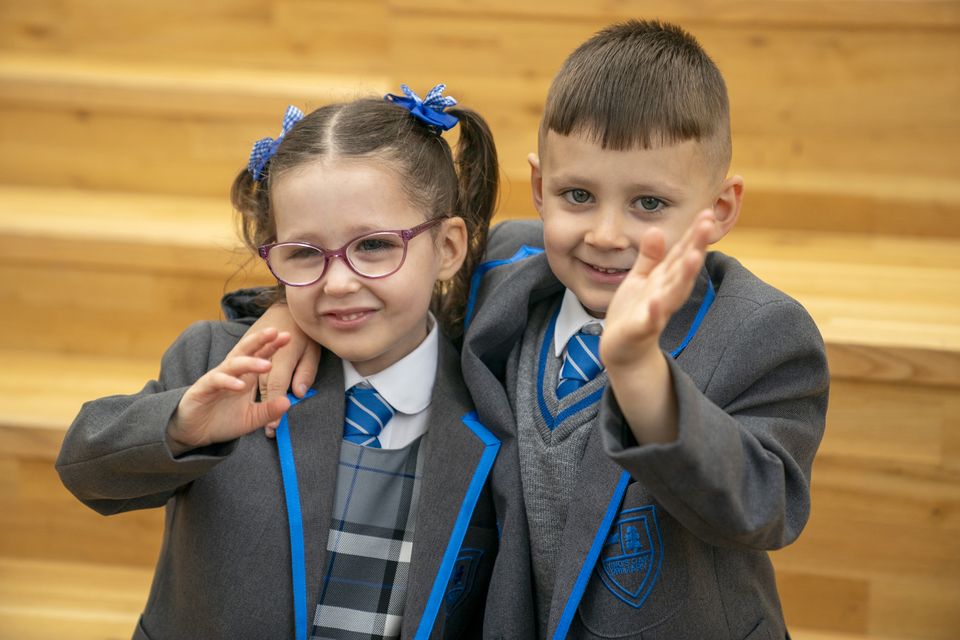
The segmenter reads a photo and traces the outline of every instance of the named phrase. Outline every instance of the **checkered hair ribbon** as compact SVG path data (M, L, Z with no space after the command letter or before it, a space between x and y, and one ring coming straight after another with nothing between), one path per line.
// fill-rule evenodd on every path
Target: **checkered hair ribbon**
M459 121L457 117L450 114L444 113L444 109L455 106L457 102L453 97L441 95L447 86L441 83L436 85L427 93L426 98L422 99L405 84L401 84L401 89L405 96L399 96L392 94L387 94L384 99L404 107L416 118L427 125L438 130L446 131L454 127Z
M254 180L259 180L268 161L273 157L282 141L291 128L304 117L304 113L297 107L290 105L287 109L282 122L282 131L276 139L265 137L255 142L252 149L248 165L248 170Z

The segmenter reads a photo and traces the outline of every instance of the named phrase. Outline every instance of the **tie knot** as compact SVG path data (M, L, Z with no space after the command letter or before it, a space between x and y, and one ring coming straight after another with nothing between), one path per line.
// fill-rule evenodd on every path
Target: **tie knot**
M346 393L345 410L344 439L356 444L378 448L381 446L378 437L381 432L395 412L388 402L373 388L367 383L360 383L350 388Z
M557 389L557 396L561 399L593 380L604 368L599 356L600 332L601 326L595 323L591 323L572 336L567 344L566 353L560 374L560 379Z
M590 322L582 327L578 333L583 335L598 336L602 335L603 325L598 322Z

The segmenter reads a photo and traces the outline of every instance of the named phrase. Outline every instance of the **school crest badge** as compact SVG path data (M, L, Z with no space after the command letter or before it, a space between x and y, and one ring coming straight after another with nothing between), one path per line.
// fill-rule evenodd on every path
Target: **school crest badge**
M603 584L613 595L634 608L642 607L659 577L663 556L662 541L654 504L622 511L613 525L601 553L596 569Z
M460 605L469 593L472 588L481 558L484 552L478 549L463 549L454 564L447 590L444 598L446 610L448 615Z

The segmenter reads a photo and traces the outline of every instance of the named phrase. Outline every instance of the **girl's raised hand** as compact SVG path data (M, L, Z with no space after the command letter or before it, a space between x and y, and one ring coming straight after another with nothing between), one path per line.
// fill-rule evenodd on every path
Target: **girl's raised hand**
M167 427L168 444L175 455L210 444L232 440L279 419L289 408L291 402L284 396L275 397L263 402L256 402L257 376L271 369L270 358L290 341L290 334L271 328L258 331L248 331L227 356L222 363L197 380L185 393Z

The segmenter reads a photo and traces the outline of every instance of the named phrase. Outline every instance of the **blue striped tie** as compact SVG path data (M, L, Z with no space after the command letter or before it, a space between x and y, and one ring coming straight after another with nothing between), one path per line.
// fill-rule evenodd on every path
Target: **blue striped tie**
M350 388L346 393L344 432L344 439L349 442L360 445L375 448L382 448L378 436L394 414L394 409L371 387L366 383L360 383Z
M585 332L586 327L571 337L567 344L566 355L561 369L559 382L557 388L557 398L561 399L572 393L595 378L604 368L599 358L599 352L600 336ZM588 327L592 330L596 324Z

